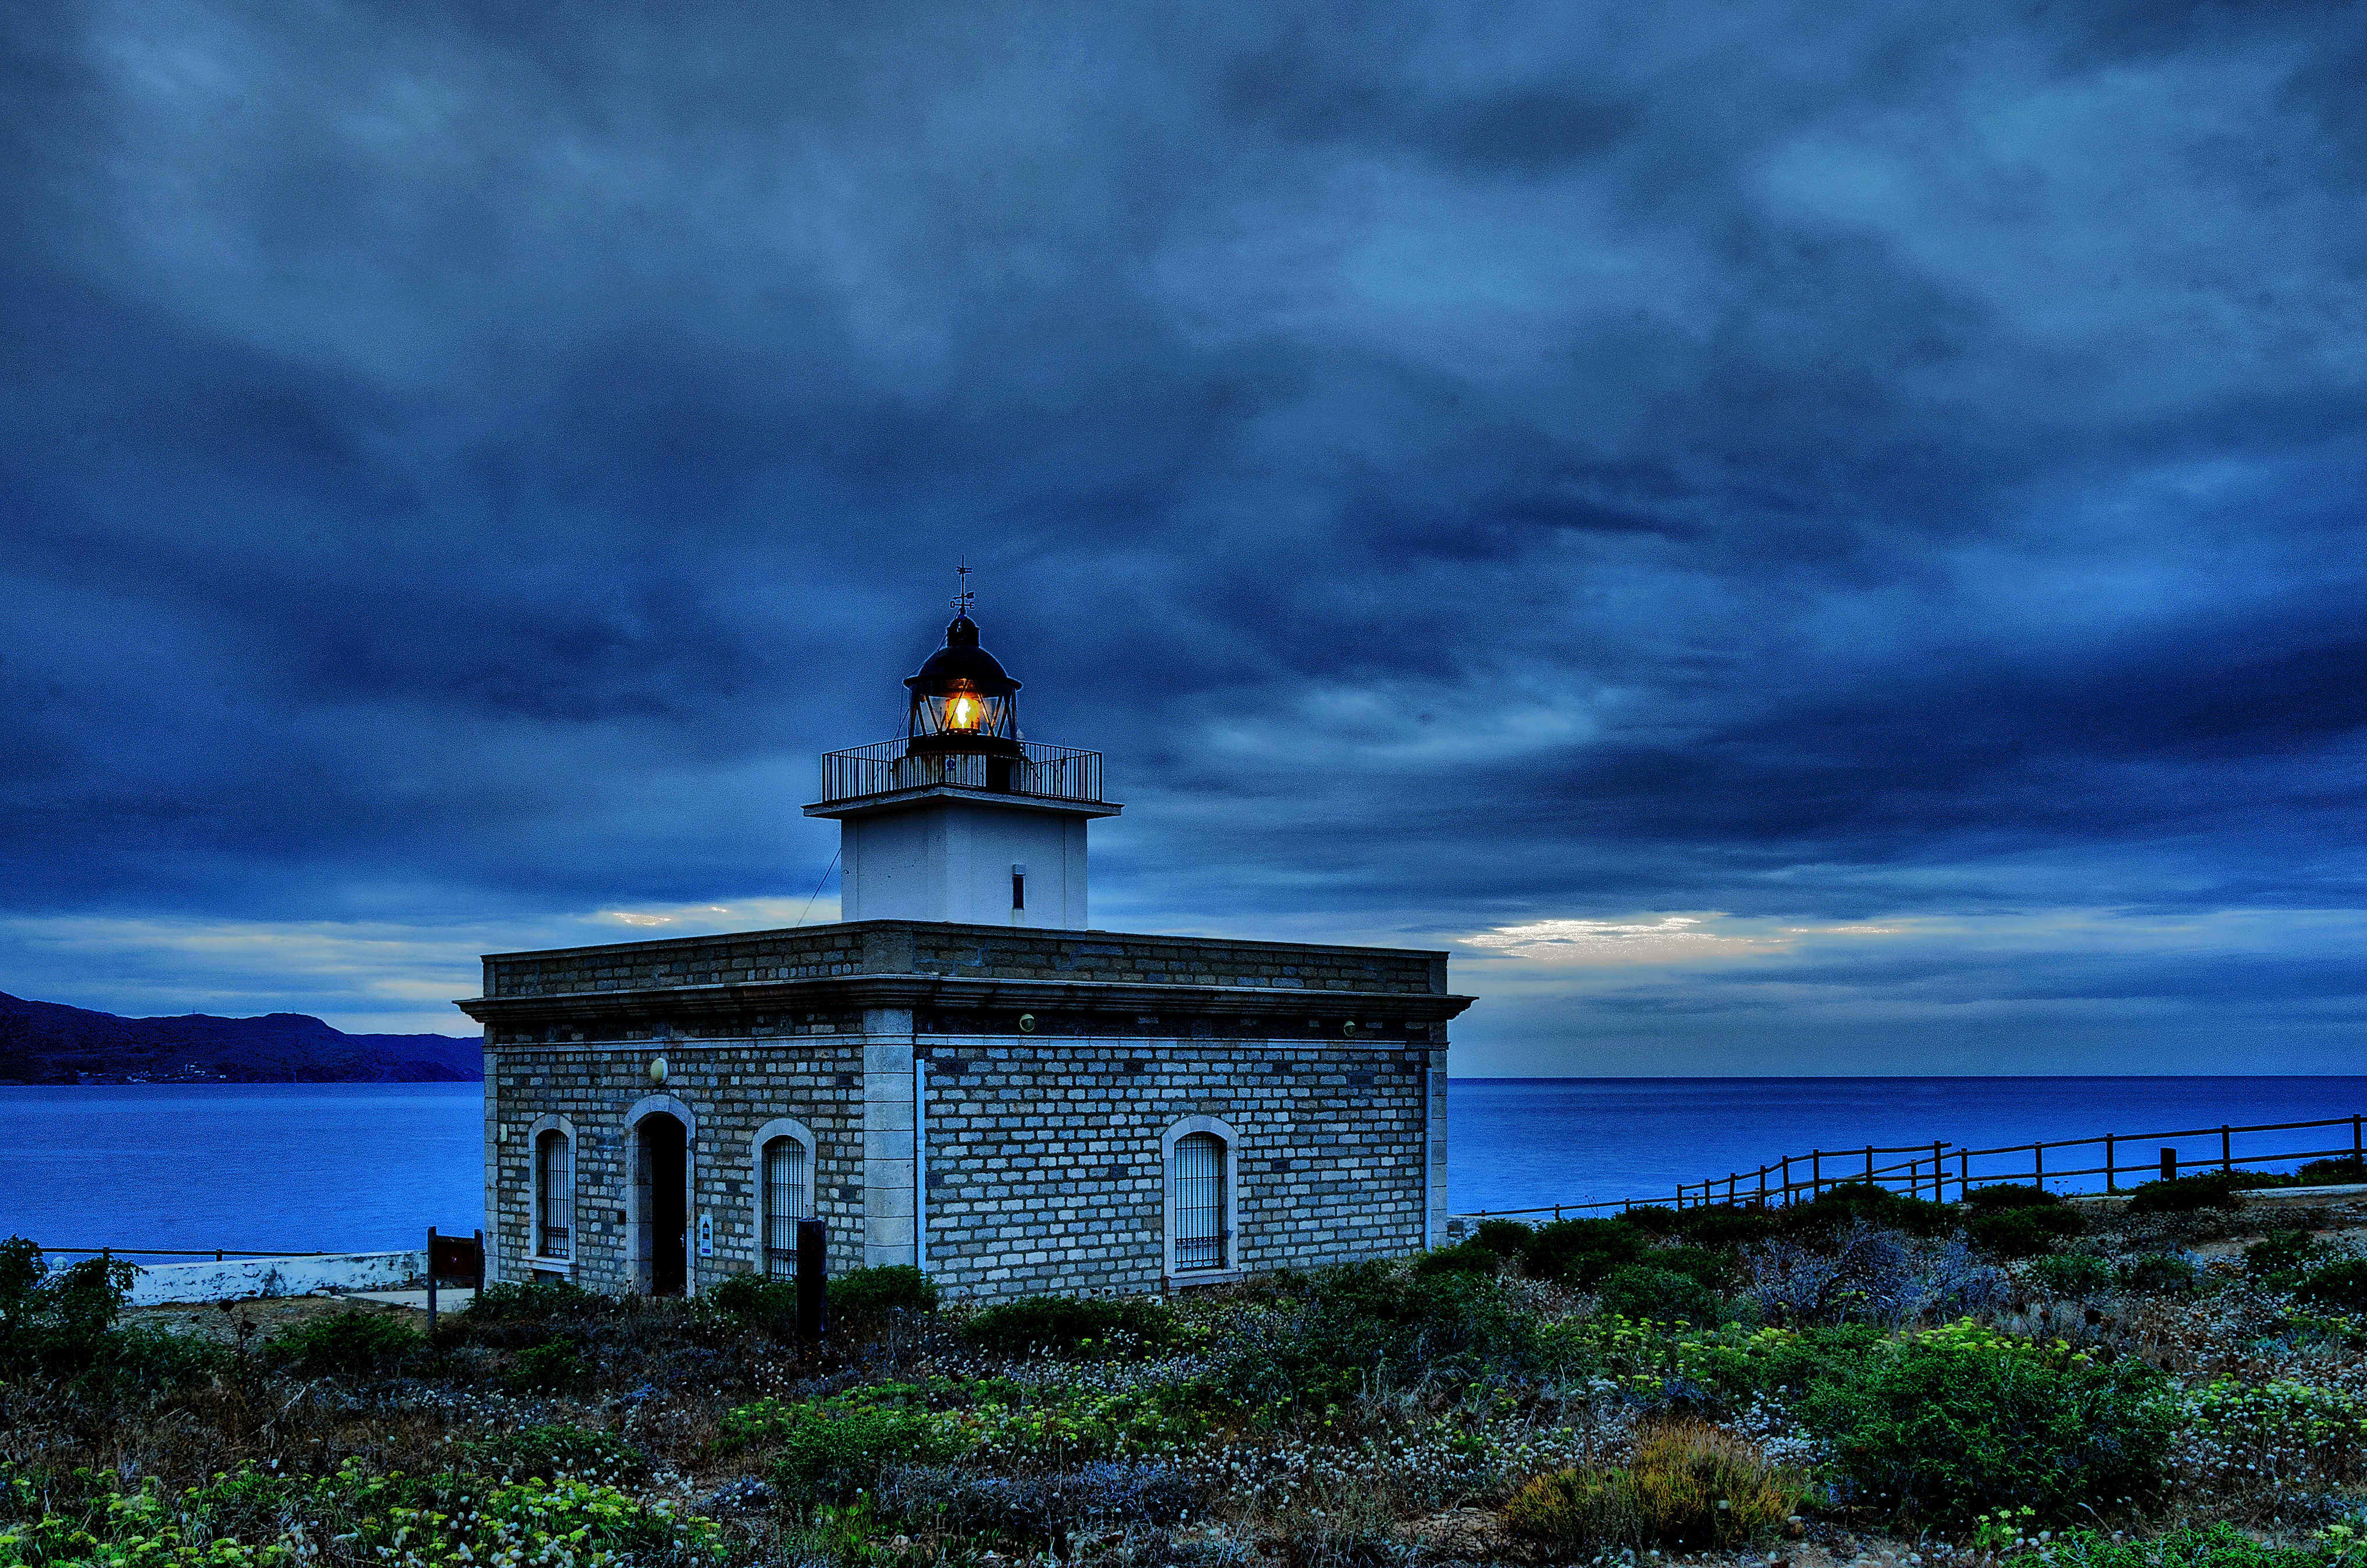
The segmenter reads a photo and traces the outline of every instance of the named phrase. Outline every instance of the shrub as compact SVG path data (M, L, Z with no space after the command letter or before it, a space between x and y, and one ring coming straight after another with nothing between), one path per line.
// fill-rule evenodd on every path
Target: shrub
M882 1471L890 1464L954 1458L945 1427L923 1408L890 1403L835 1401L798 1405L770 1403L780 1449L771 1475L785 1498L800 1504L843 1503L875 1485Z
M2199 1267L2188 1259L2170 1254L2147 1254L2124 1263L2119 1273L2123 1289L2140 1294L2179 1294L2193 1290L2202 1277Z
M516 1481L536 1478L549 1481L571 1477L613 1484L634 1484L646 1477L651 1465L649 1454L618 1435L556 1424L529 1426L492 1438L464 1442L459 1450L470 1468L504 1480Z
M1089 1524L1170 1526L1181 1520L1197 1499L1198 1488L1188 1476L1167 1463L1106 1460L1051 1473L1007 1477L980 1475L965 1467L915 1465L893 1468L878 1486L878 1506L881 1516L958 1536L1007 1535L1032 1542L1058 1542L1070 1528Z
M1652 1236L1664 1237L1679 1232L1692 1210L1683 1211L1663 1205L1636 1205L1623 1210L1617 1218Z
M2040 1257L2029 1267L2029 1277L2053 1294L2074 1297L2088 1297L2106 1291L2113 1284L2114 1271L2107 1259L2085 1254L2065 1254Z
M2065 1199L2060 1195L2033 1185L2020 1184L1996 1184L1975 1188L1965 1196L1963 1203L1978 1215L2033 1208L2051 1208L2062 1205Z
M1676 1246L1648 1251L1639 1261L1642 1266L1679 1273L1713 1292L1727 1288L1732 1280L1733 1267L1729 1258L1720 1253L1695 1246Z
M1174 1319L1170 1310L1140 1298L1116 1300L1033 1295L1000 1303L980 1312L963 1325L964 1337L983 1350L1014 1357L1040 1353L1067 1358L1101 1356L1169 1343L1174 1334Z
M2347 1156L2310 1162L2301 1166L2297 1174L2302 1185L2350 1185L2367 1183L2367 1160Z
M501 1483L487 1476L451 1471L431 1475L369 1475L353 1460L331 1476L282 1478L246 1468L215 1476L210 1483L167 1495L153 1481L130 1491L110 1472L80 1471L89 1489L65 1511L53 1493L51 1510L24 1528L0 1531L0 1559L7 1562L205 1564L210 1568L265 1568L296 1562L483 1563L713 1563L720 1553L713 1523L647 1504L611 1487L572 1480ZM0 1506L9 1501L6 1481L0 1481Z
M2358 1562L2355 1532L2299 1546L2275 1546L2252 1538L2228 1523L2215 1522L2197 1528L2180 1528L2151 1540L2121 1540L2087 1528L2068 1530L2048 1542L2032 1542L2028 1554L2016 1559L2033 1568L2348 1568Z
M2367 1312L2367 1259L2355 1257L2320 1267L2309 1274L2295 1291L2296 1299L2318 1308L2343 1312Z
M2237 1207L2240 1179L2225 1172L2146 1182L2131 1191L2128 1207L2131 1213L2193 1212L2206 1207L2224 1209Z
M274 1336L266 1346L266 1358L305 1377L339 1376L360 1379L394 1376L421 1355L426 1346L423 1335L392 1314L357 1311L313 1317Z
M1537 1230L1528 1254L1531 1274L1544 1278L1591 1287L1619 1266L1637 1261L1648 1241L1645 1232L1622 1221L1603 1219L1572 1219L1555 1221Z
M1858 1221L1878 1228L1899 1230L1921 1237L1943 1236L1956 1229L1960 1219L1954 1206L1902 1196L1865 1181L1834 1185L1809 1202L1779 1211L1778 1227L1795 1235L1822 1235L1843 1230Z
M1752 1445L1717 1428L1688 1424L1651 1432L1638 1443L1635 1459L1624 1470L1569 1470L1537 1477L1520 1488L1504 1510L1511 1531L1562 1558L1608 1547L1669 1546L1691 1549L1732 1549L1781 1524L1797 1509L1806 1494L1798 1479L1774 1469Z
M1715 1326L1720 1318L1719 1297L1689 1276L1648 1264L1625 1266L1614 1270L1599 1289L1603 1311L1631 1319L1666 1324L1684 1323L1701 1326Z
M1761 1241L1777 1233L1777 1221L1772 1215L1754 1210L1717 1207L1686 1210L1676 1231L1689 1244L1710 1249L1732 1249Z
M105 1256L90 1257L53 1272L36 1244L19 1235L0 1243L0 1378L33 1371L89 1382L111 1381L121 1343L113 1328L138 1270L124 1261Z
M794 1337L798 1328L797 1281L750 1271L729 1276L705 1292L701 1300L709 1307L742 1325L784 1339Z
M483 1322L582 1318L613 1311L613 1303L598 1294L582 1290L570 1280L528 1281L497 1281L478 1291L465 1315L473 1322Z
M1748 1250L1742 1256L1750 1276L1750 1292L1761 1310L1772 1319L1797 1324L1853 1322L1893 1323L1921 1309L1924 1304L1913 1249L1897 1233L1878 1229L1860 1220L1821 1250L1813 1251L1780 1236Z
M923 1313L934 1311L940 1300L940 1288L912 1265L889 1265L853 1270L830 1279L828 1289L828 1304L832 1321L856 1324L877 1322L896 1312Z
M1347 1402L1376 1380L1438 1372L1453 1375L1518 1371L1532 1364L1537 1346L1535 1319L1515 1310L1497 1280L1465 1275L1444 1275L1422 1280L1404 1278L1381 1262L1338 1266L1308 1275L1280 1277L1268 1284L1263 1310L1237 1320L1214 1348L1218 1361L1210 1381L1220 1393L1270 1418Z
M518 1352L504 1377L504 1385L513 1392L566 1392L583 1383L589 1371L574 1342L565 1339L553 1339Z
M2014 1207L1976 1214L1965 1226L1971 1242L1995 1256L2009 1258L2034 1256L2050 1251L2056 1240L2081 1233L2085 1223L2077 1212L2067 1208L2042 1207Z
M2247 1273L2273 1289L2293 1290L2309 1273L2313 1266L2324 1260L2329 1249L2305 1230L2278 1231L2245 1249L2243 1256Z
M2082 1504L2108 1505L2150 1488L2173 1431L2173 1410L2157 1372L2131 1358L2102 1368L2060 1346L2044 1346L1980 1328L1968 1322L1897 1340L1855 1366L1831 1366L1813 1381L1799 1408L1805 1426L1834 1445L1839 1468L1857 1495L1931 1520L1963 1520L1986 1506L2022 1505L2051 1518Z
M1509 1258L1525 1252L1535 1241L1535 1233L1532 1227L1515 1221L1497 1219L1481 1221L1466 1244L1482 1247L1503 1258Z
M1451 1274L1493 1277L1500 1271L1505 1260L1500 1254L1475 1242L1467 1242L1457 1245L1439 1248L1416 1256L1410 1266L1414 1278L1424 1278Z

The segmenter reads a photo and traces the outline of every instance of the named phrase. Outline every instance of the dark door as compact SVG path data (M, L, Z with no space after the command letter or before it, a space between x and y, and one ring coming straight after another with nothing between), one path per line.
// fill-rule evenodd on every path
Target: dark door
M661 1297L684 1295L686 1284L685 1131L680 1122L669 1115L658 1113L644 1118L639 1125L642 1174L645 1183L644 1206L650 1290Z

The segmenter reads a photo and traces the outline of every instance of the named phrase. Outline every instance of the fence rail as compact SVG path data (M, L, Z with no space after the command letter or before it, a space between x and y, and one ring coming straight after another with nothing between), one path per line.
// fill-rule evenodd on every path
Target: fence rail
M1978 1184L2022 1183L2077 1191L2064 1184L2101 1176L2103 1193L2119 1192L2123 1176L2171 1179L2191 1166L2225 1171L2322 1159L2367 1159L2367 1115L2344 1118L2043 1141L1976 1150L1942 1141L1893 1147L1868 1145L1842 1150L1815 1150L1722 1177L1676 1185L1673 1202L1679 1209L1722 1203L1762 1208L1789 1205L1846 1183L1868 1184L1945 1202L1952 1188L1958 1199ZM2349 1132L2347 1146L2238 1152L2235 1139L2263 1134L2305 1132L2333 1129ZM1474 1211L1474 1217L1511 1217L1627 1209L1664 1201L1657 1196ZM2180 1146L2181 1140L2215 1140L2216 1148L2193 1160ZM2152 1148L2153 1159L2124 1164L2128 1150ZM2058 1152L2094 1149L2088 1165ZM2049 1151L2057 1151L2057 1163L2049 1165Z
M1101 801L1101 753L1022 741L1018 756L965 752L909 752L907 741L894 741L821 754L820 804L912 789L939 786L1093 803Z

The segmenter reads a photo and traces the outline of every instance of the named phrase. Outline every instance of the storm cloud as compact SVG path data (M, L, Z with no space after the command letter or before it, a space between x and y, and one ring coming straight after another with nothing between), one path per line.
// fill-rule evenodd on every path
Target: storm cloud
M965 557L1032 738L1100 748L1127 815L1096 831L1095 920L1116 927L1433 945L1551 921L1697 922L1739 946L1606 945L1602 960L1463 945L1460 1072L2113 1071L2174 1031L2188 1071L2324 1070L2358 1060L2367 667L2360 519L2367 423L2367 7L2323 6L1194 6L251 5L19 0L0 37L0 990L123 1011L315 1010L347 1027L462 1029L477 950L832 915L831 828L800 818L817 751L888 736Z

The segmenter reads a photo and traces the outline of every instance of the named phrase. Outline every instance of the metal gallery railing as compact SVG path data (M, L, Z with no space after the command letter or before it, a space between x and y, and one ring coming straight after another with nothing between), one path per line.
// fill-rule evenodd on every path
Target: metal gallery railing
M2127 1177L2163 1179L2215 1170L2225 1174L2316 1160L2342 1159L2367 1162L2367 1116L2344 1118L2043 1141L1975 1149L1942 1141L1907 1146L1814 1150L1727 1176L1675 1186L1672 1201L1680 1208L1723 1204L1755 1207L1786 1206L1845 1184L1870 1184L1911 1196L1946 1202L1981 1185L2020 1183L2068 1191L2121 1192ZM1520 1217L1615 1210L1670 1201L1657 1196L1469 1212L1472 1217ZM2262 1148L2237 1143L2272 1135L2287 1145L2296 1142L2326 1146ZM2197 1140L2206 1141L2199 1157L2182 1146ZM2326 1131L2327 1137L2298 1139L2290 1135ZM2150 1157L2129 1162L2131 1151L2145 1151ZM2101 1189L2088 1179L2101 1176Z
M908 790L939 786L1083 802L1100 802L1102 756L1097 752L1021 742L1019 756L965 752L911 752L903 740L821 754L820 803L825 804Z

